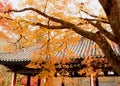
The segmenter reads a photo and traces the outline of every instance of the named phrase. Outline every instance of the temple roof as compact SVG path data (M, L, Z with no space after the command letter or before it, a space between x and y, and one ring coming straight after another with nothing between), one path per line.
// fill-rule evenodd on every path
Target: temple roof
M77 57L78 58L83 58L89 56L100 57L104 57L104 55L102 51L96 43L91 40L88 39L84 37L82 37L75 45L71 45L67 48L70 48L74 53ZM30 46L32 47L24 48L20 49L13 52L1 53L0 54L0 64L3 64L7 62L10 63L17 63L15 64L22 62L23 65L25 61L26 62L30 62L31 60L31 58L30 58L34 50L39 49L35 46ZM120 55L120 48L115 44L111 44L112 47L116 55ZM60 52L56 53L56 56L58 57L62 57L64 52ZM72 58L72 55L71 56Z
M31 56L33 51L35 50L35 46L31 46L33 47L24 48L11 52L5 52L7 53L3 52L5 53L0 53L0 64L3 64L7 62L10 63L17 63L15 64L19 63L17 64L21 63L24 64L24 62L30 62L31 61L30 56Z
M78 58L82 58L90 56L99 57L104 57L104 55L100 48L98 47L96 43L91 40L88 39L84 37L82 37L75 45L71 44L68 48L72 50L74 54L73 56L76 56ZM58 57L62 57L64 53L65 52L59 52L56 54ZM72 58L72 55L71 56Z

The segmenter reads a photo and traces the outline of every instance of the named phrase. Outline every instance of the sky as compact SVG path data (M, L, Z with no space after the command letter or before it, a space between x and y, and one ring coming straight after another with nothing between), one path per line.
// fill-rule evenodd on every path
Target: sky
M89 5L86 6L89 7L89 8L94 10L94 14L97 13L99 9L102 7L100 5L98 1L98 0L75 0L75 1L77 1L78 3L83 2L83 3L89 3ZM17 9L19 7L19 4L21 1L24 2L25 0L9 0L13 5L13 7ZM74 8L75 6L71 5L71 7L73 10L74 11ZM69 0L72 1L72 0ZM1 1L1 0L0 0ZM3 1L4 1L4 0ZM74 1L74 0L73 0Z
M79 16L79 15L75 14L77 12L76 7L74 3L74 1L76 1L76 2L81 3L82 2L82 3L89 3L89 4L85 5L85 7L86 7L92 10L92 14L94 14L94 15L98 15L99 12L102 7L101 6L99 3L98 0L69 0L69 1L72 1L73 3L70 3L68 6L70 10L71 8L72 11L74 16ZM9 0L9 2L11 2L14 8L16 9L19 9L19 4L21 1L24 2L25 0ZM82 17L86 17L86 15L83 12ZM19 14L24 16L23 14ZM1 0L0 1L1 1ZM3 1L4 1L4 0ZM40 0L39 0L40 1ZM75 14L75 15L74 15Z
M13 4L14 8L18 8L18 6L21 0L8 0Z

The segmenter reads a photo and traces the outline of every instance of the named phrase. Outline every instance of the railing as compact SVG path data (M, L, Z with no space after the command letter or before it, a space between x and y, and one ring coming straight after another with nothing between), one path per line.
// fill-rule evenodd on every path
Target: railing
M62 84L62 79L60 78L55 78L54 81L54 86L90 86L90 78L88 77L84 78L86 77L81 77L77 78L79 77L74 78L64 77L64 84ZM120 77L98 77L98 86L120 86Z

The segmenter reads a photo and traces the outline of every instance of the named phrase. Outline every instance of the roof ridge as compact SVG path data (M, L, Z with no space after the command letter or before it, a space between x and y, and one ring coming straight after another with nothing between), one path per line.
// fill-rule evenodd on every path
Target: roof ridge
M17 49L12 51L6 51L8 52L4 51L6 52L0 52L0 54L8 54L18 52L24 51L30 48L34 47L36 46L27 46L29 47Z

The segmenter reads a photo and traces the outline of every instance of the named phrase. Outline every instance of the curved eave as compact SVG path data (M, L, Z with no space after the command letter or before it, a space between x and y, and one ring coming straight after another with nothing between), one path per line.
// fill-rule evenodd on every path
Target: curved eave
M8 61L0 60L0 64L3 65L26 65L30 63L31 61L30 60L18 61L19 60L15 61Z

